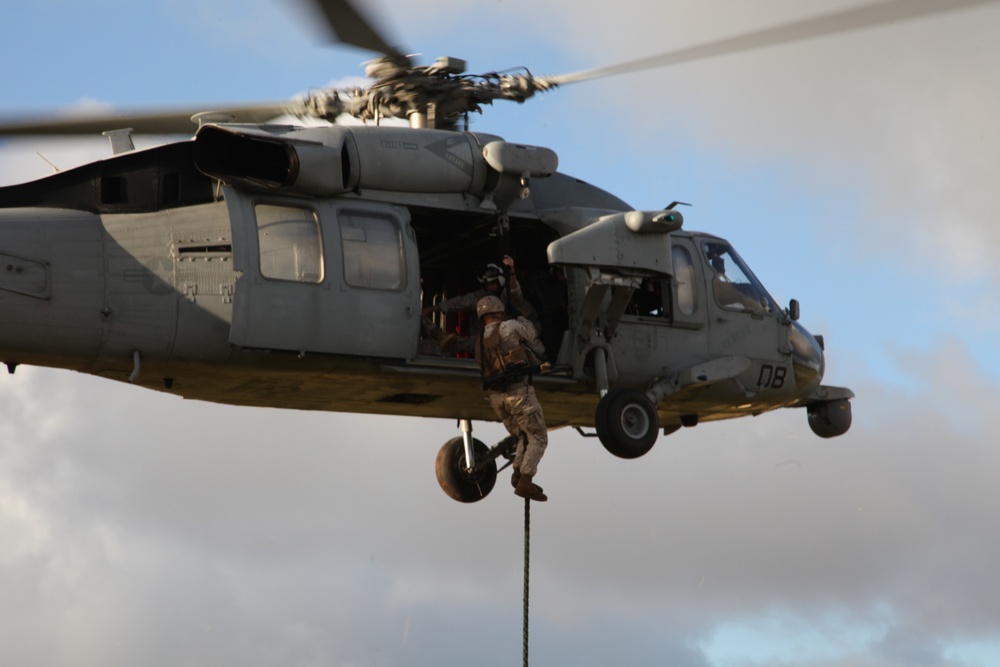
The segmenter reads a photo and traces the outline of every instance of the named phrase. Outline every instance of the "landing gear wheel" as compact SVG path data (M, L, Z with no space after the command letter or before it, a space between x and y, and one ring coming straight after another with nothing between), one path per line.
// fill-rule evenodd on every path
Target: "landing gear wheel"
M651 449L657 438L659 429L658 415L655 406L643 392L630 389L620 389L609 392L599 401L595 416L595 427L601 443L609 452L618 457L628 459L637 458L645 454Z
M476 502L487 496L495 485L497 474L497 467L495 459L490 461L480 470L470 473L465 471L465 458L463 437L456 437L446 442L439 451L435 465L438 482L444 492L455 500L465 503ZM477 461L484 461L489 451L488 447L477 439L473 439L474 455Z

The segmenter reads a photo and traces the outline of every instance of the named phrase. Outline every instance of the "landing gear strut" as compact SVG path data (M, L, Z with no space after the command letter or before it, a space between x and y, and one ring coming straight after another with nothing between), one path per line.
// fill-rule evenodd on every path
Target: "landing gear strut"
M486 497L494 487L498 471L496 459L501 455L509 458L513 458L513 449L516 441L511 438L505 438L491 448L472 436L471 423L467 420L459 420L463 435L447 441L441 448L437 456L435 467L439 484L446 494L459 502L468 503L476 502Z
M489 450L486 445L477 439L472 440L473 454L480 463L478 468L467 469L466 464L465 445L462 437L456 437L446 442L439 451L435 466L437 478L440 486L449 496L460 502L469 503L479 501L489 494L496 482L497 468L495 459L488 460Z

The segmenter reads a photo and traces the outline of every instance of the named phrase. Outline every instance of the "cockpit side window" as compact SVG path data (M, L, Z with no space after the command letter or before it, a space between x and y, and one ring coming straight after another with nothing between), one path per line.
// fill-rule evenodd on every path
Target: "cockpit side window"
M693 315L697 309L697 293L695 279L695 270L691 255L687 248L675 244L672 248L672 259L676 291L676 306L679 313L683 315Z
M729 245L721 242L706 242L703 246L710 273L714 297L720 306L730 310L743 311L759 314L770 314L778 311L773 301L753 274Z

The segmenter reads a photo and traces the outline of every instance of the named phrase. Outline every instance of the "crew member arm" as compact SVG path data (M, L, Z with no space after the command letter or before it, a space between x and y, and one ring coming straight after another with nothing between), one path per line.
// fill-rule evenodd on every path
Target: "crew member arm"
M475 312L478 301L487 293L483 290L477 290L469 293L449 298L441 301L435 305L434 310L448 314L462 312Z

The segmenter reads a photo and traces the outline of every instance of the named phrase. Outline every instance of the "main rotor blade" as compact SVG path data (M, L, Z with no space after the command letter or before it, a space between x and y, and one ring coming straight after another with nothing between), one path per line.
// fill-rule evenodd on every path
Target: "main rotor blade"
M317 8L321 10L331 30L339 41L354 46L392 56L401 56L400 51L395 47L391 46L374 25L372 21L366 18L347 0L313 0Z
M933 14L949 12L968 7L994 3L998 0L890 0L880 3L798 21L716 41L606 67L562 75L539 77L548 83L560 85L689 62L840 33Z
M193 116L202 115L203 122L231 122L262 123L288 112L292 104L287 102L223 108L178 110L162 112L116 113L48 118L41 120L8 119L0 118L0 136L98 134L102 132L131 127L136 134L175 134L194 135L199 123Z

